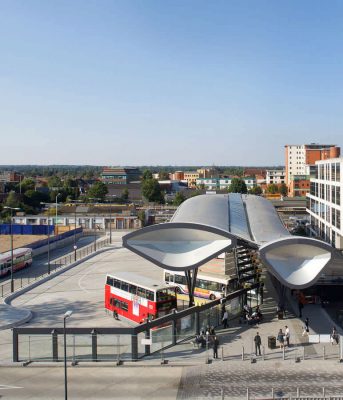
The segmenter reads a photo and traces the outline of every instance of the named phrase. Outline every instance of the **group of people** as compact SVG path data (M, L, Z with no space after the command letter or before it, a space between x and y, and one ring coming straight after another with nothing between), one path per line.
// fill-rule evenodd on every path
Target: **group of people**
M252 308L248 305L244 305L243 310L243 315L242 313L243 321L244 321L251 325L259 324L262 321L263 315L258 305L253 312Z
M277 337L277 340L279 344L280 348L282 348L286 346L289 347L290 345L290 330L288 326L286 324L284 332L280 327Z
M204 348L208 347L206 348L212 347L213 351L213 358L218 358L218 353L219 341L218 337L215 332L215 330L213 326L207 326L206 329L202 329L200 333L200 335L196 335L195 339L195 343L198 347Z

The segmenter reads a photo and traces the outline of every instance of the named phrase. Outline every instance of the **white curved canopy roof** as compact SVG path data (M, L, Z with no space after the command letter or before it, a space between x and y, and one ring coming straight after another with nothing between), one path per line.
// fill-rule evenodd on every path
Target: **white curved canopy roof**
M223 252L235 246L238 242L259 249L261 260L273 275L285 285L291 288L303 288L312 285L321 275L325 269L338 265L343 269L341 255L327 244L314 239L291 236L284 226L272 204L264 198L257 196L232 193L223 195L202 195L191 198L182 203L169 223L150 226L129 234L123 237L123 245L134 252L163 268L174 270L184 270L198 267Z

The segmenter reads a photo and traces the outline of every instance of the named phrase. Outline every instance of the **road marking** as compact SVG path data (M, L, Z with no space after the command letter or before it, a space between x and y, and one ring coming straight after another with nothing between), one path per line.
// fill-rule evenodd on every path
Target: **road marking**
M23 387L12 386L6 385L1 385L0 383L0 390L15 389L23 389Z

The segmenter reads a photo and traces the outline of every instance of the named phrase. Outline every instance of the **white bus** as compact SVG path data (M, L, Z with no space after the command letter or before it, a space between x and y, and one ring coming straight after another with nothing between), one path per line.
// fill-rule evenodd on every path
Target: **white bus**
M13 273L21 269L28 267L32 264L32 249L28 248L18 248L13 250ZM0 277L11 273L11 259L12 258L11 251L7 251L7 252L0 254Z
M220 298L225 295L229 292L230 281L232 281L231 277L227 275L222 276L208 273L198 272L195 287L194 296L208 299L213 300ZM184 272L180 271L172 271L164 270L164 279L166 283L175 287L177 292L177 293L188 294L188 289L186 279Z

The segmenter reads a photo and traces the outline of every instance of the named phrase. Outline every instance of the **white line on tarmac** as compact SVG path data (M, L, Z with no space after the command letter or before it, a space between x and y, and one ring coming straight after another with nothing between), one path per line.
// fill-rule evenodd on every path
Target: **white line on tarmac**
M15 389L23 389L23 387L12 386L6 385L1 385L0 383L0 390Z

